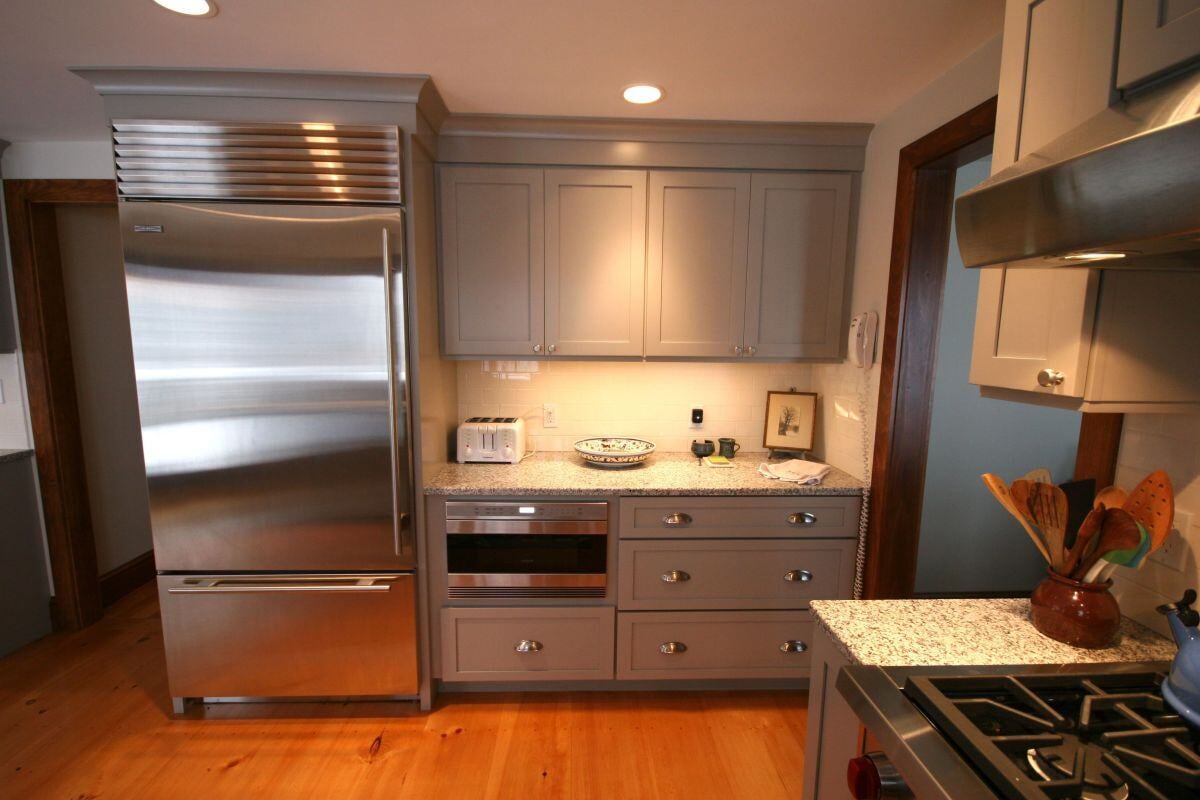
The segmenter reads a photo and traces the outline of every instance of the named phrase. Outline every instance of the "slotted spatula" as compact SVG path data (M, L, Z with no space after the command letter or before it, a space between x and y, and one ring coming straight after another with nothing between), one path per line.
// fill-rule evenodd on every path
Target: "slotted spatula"
M1169 534L1173 524L1174 508L1174 496L1171 482L1165 471L1157 470L1142 480L1128 497L1122 507L1144 525L1151 536L1151 551L1159 548Z
M1045 483L1031 483L1028 501L1029 510L1034 522L1041 531L1049 554L1052 568L1061 574L1066 556L1064 546L1068 514L1068 501L1066 495L1059 487Z

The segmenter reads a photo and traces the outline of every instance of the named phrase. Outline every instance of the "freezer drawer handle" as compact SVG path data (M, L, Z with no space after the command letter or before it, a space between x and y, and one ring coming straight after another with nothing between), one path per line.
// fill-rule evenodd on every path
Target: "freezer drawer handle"
M236 580L232 579L207 579L179 586L169 587L166 591L173 594L298 592L389 592L392 582L400 576L391 575L356 578L353 583L332 582L336 580L342 581L346 579L333 579L321 578L290 580L286 582Z

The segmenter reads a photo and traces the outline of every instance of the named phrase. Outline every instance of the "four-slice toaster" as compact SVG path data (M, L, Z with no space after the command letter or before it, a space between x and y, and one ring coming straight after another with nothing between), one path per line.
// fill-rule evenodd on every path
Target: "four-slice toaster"
M459 425L457 432L457 459L459 463L479 462L490 463L518 463L524 458L526 451L525 423L523 419L511 417L472 417Z

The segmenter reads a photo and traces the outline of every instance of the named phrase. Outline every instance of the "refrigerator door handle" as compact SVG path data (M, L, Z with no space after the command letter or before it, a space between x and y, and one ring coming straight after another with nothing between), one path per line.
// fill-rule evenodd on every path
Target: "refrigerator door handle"
M397 579L397 574L355 578L293 578L277 581L258 579L237 579L215 578L185 581L184 585L168 587L167 592L173 594L242 593L295 592L345 592L352 593L375 592L388 592L391 588L391 582Z
M387 392L389 427L394 547L398 555L412 555L411 538L407 523L407 513L401 511L398 463L399 425L397 403L399 393L397 384L396 363L393 274L394 272L389 230L385 225L382 229L382 266L384 285L387 374Z

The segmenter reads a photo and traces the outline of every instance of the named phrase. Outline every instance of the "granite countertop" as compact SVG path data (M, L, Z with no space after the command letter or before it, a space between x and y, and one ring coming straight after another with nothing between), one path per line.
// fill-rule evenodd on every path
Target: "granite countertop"
M31 456L33 452L31 449L0 449L0 463L19 460Z
M803 486L762 477L756 469L768 457L765 452L740 453L733 461L734 467L726 469L699 466L696 458L689 453L654 453L645 465L633 468L615 469L589 466L574 452L537 453L518 464L444 464L427 466L424 490L426 494L460 496L527 496L618 495L641 496L666 495L815 495L856 496L862 493L864 483L834 467L819 486Z
M1114 646L1103 649L1081 649L1061 643L1040 634L1029 620L1028 599L956 599L950 600L821 600L810 603L816 624L830 635L840 650L853 663L877 666L999 665L1167 661L1173 659L1178 648L1171 641L1126 617Z

